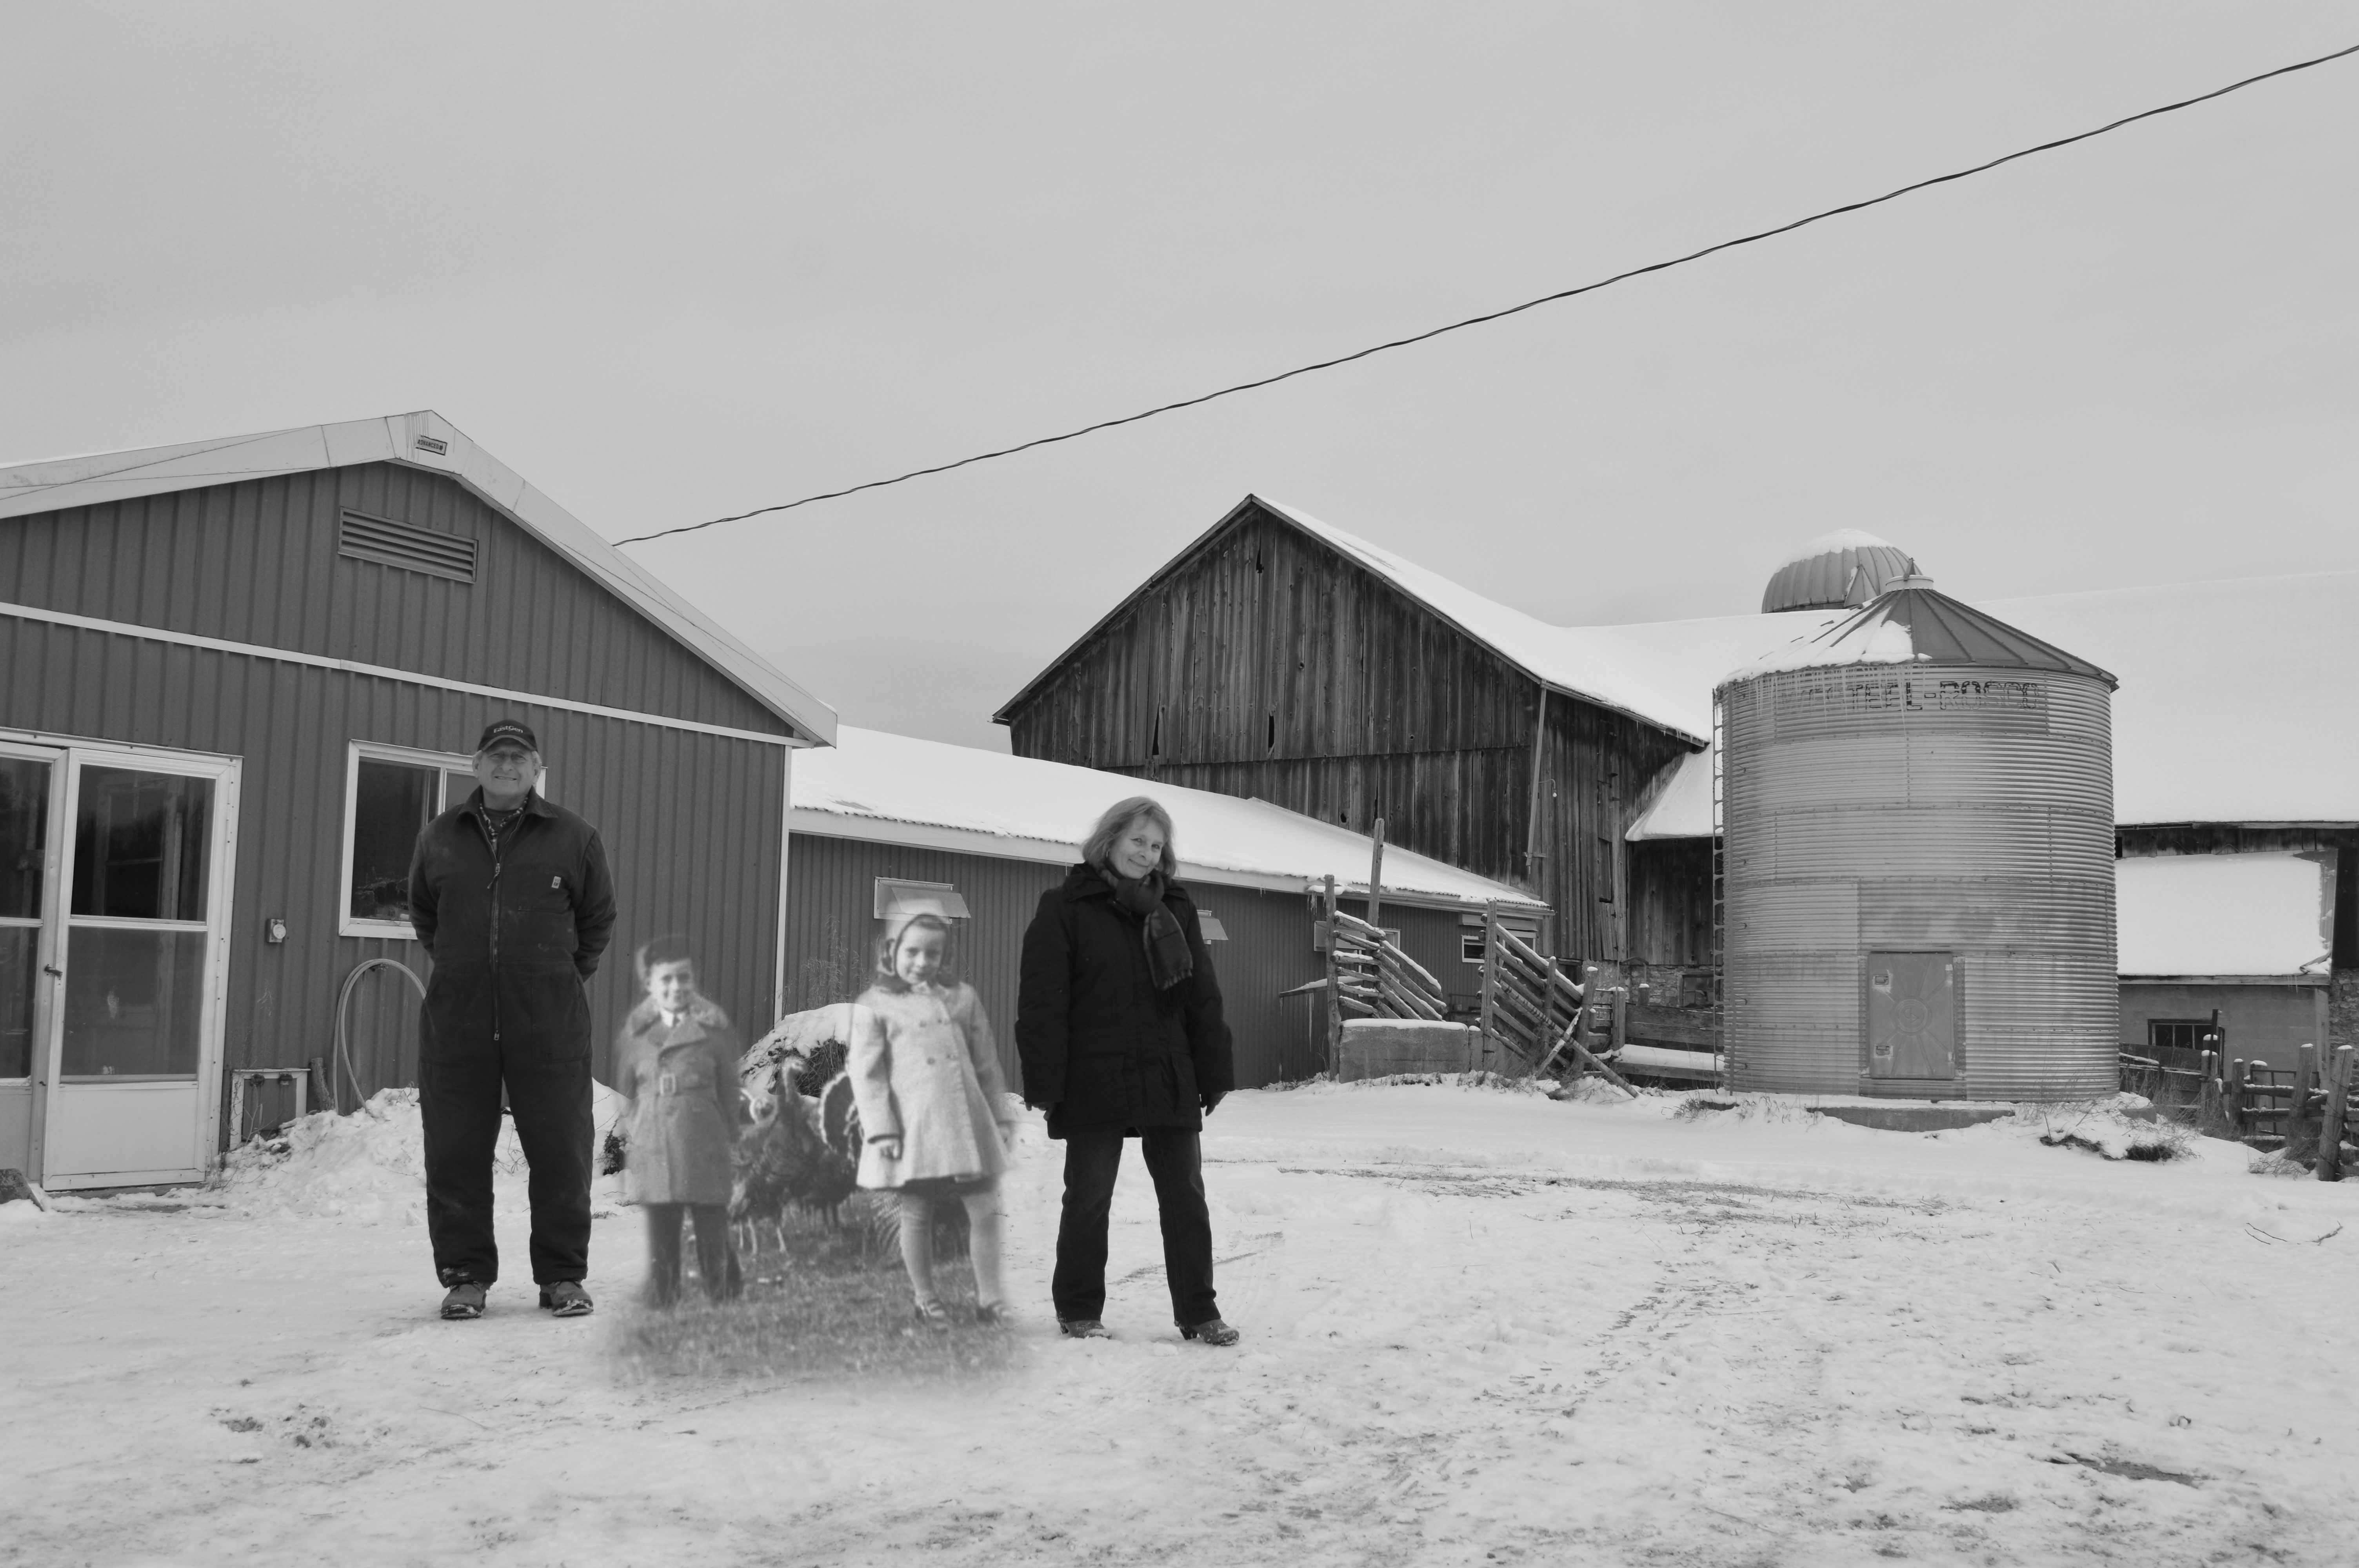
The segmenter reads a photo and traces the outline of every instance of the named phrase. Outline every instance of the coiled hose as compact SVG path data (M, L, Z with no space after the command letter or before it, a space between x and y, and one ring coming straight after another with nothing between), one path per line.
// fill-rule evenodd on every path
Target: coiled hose
M389 957L379 957L364 960L348 973L342 987L335 1012L334 1057L332 1066L331 1108L342 1114L342 1078L348 1075L353 1083L356 1098L364 1103L361 1081L349 1058L346 1033L346 1021L349 1000L360 979L373 969L386 967L399 971L408 979L423 1002L427 988L416 973L398 961Z

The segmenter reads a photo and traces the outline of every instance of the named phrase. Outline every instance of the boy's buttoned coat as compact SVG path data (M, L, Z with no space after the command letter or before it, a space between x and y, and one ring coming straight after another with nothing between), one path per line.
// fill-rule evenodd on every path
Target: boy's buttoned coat
M972 985L928 986L898 991L873 987L856 1005L848 1066L864 1138L856 1177L862 1188L892 1189L918 1181L996 1177L1006 1169L1005 1084L990 1024ZM888 1159L876 1140L894 1135L902 1140L899 1156Z
M731 1153L745 1119L737 1070L741 1049L735 1033L715 1009L694 1009L674 1024L665 1025L660 1013L636 1013L617 1044L614 1089L633 1103L628 1121L628 1160L639 1203L647 1204L727 1205L731 1200L734 1176Z

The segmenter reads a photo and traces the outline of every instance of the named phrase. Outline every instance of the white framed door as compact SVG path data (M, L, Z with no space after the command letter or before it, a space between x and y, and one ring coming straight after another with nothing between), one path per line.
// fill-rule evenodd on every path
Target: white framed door
M215 1138L229 941L238 773L236 760L185 753L72 747L65 751L52 838L60 848L52 881L45 1065L36 1076L42 1180L57 1189L199 1180L209 1166Z
M60 749L0 740L0 1166L24 1170L38 1180L42 1168L45 1083L60 898L57 888L66 753Z

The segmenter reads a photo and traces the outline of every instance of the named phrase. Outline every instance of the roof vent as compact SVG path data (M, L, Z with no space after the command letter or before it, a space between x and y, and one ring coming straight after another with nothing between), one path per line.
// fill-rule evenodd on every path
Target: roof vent
M375 517L347 509L342 512L339 553L346 557L471 583L476 580L478 541L470 538Z
M448 442L441 438L422 435L416 438L414 444L416 449L434 455L448 455Z
M1904 550L1877 536L1854 529L1843 529L1809 542L1782 562L1765 589L1762 605L1764 614L1799 610L1855 608L1871 600L1898 579L1915 573L1914 560Z

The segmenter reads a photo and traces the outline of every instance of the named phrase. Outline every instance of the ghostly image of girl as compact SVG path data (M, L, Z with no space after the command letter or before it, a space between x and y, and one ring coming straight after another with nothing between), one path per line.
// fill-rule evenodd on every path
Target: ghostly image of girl
M993 1033L974 989L940 972L950 925L940 914L918 912L891 929L881 946L877 976L859 1000L848 1066L865 1141L857 1174L862 1188L898 1193L900 1246L919 1323L938 1330L951 1324L933 1281L932 1223L935 1199L954 1196L964 1204L969 1218L979 1323L998 1324L1004 1314L1000 1265L1003 1224L997 1178L1008 1168L1014 1135Z

